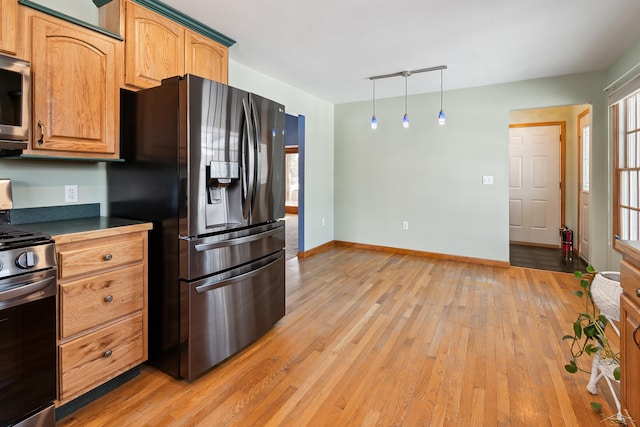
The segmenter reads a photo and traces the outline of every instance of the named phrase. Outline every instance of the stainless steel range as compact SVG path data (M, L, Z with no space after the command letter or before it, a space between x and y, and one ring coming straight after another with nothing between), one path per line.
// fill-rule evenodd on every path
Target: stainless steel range
M56 426L53 401L56 397L56 310L57 271L55 245L49 235L0 222L0 426ZM0 212L0 221L6 221L7 212Z

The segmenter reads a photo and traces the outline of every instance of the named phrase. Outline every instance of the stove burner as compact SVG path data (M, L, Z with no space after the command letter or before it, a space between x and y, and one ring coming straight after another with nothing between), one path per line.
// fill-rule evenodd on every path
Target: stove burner
M20 228L13 225L8 225L0 224L0 250L21 246L25 244L38 244L38 243L51 241L51 237L44 233L36 231Z

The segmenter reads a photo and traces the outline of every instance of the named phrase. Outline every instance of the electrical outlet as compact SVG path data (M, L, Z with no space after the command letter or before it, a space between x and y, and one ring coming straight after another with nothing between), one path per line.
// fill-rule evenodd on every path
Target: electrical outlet
M321 221L321 225L323 226L327 225L326 224L325 218L322 218Z
M78 193L78 186L76 185L65 185L65 203L74 203L78 202L79 198Z
M485 185L492 185L493 183L493 176L483 176L482 179L482 183Z
M402 228L403 230L407 230L409 229L409 225L408 221L403 221L402 224Z

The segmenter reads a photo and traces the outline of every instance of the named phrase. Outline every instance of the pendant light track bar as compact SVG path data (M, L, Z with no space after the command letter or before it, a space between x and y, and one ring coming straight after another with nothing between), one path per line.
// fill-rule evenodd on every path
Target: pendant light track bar
M447 65L441 65L443 66L438 66L413 70L409 70L388 74L373 76L367 78L370 80L374 80L387 78L394 77L408 77L414 74L447 69Z

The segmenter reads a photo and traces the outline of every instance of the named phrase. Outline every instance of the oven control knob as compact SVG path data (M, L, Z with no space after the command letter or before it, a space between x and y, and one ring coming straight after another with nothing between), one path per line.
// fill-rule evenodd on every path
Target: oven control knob
M21 253L16 260L16 265L23 269L27 269L36 266L38 262L38 257L35 253L31 251Z

